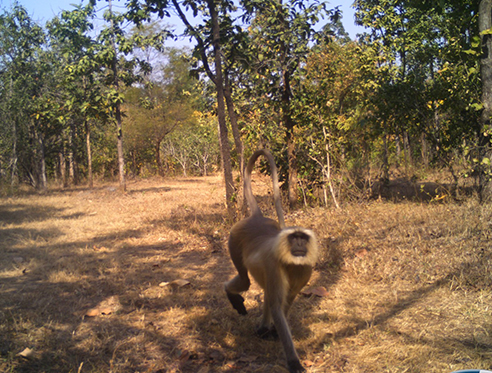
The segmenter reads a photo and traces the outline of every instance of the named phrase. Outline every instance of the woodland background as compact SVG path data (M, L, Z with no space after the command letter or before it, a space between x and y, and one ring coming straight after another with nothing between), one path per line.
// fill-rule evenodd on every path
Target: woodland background
M33 21L23 7L15 3L0 17L0 181L5 192L25 182L42 191L52 185L94 185L92 180L119 177L120 187L125 190L125 177L206 175L223 169L226 185L226 203L233 210L240 183L231 174L242 169L243 157L264 145L273 150L290 204L332 204L384 193L392 180L408 181L416 189L415 181L428 180L445 186L446 195L459 196L459 186L471 187L482 198L490 177L489 66L488 44L492 31L485 17L491 10L488 1L354 1L356 22L369 30L354 41L344 32L339 9L316 1L143 1L132 0L114 9L113 3L93 2L65 11L42 26ZM169 14L178 14L195 49L166 48L166 40L180 36L165 25ZM442 190L430 197L443 197Z
M271 148L280 170L287 224L314 229L321 251L306 293L297 298L288 317L297 350L308 372L451 372L460 369L492 369L492 318L490 313L492 276L492 210L490 202L490 153L492 93L492 1L450 0L433 1L355 0L356 20L368 31L352 41L344 31L338 9L317 1L241 0L129 0L123 3L90 2L61 13L43 25L33 21L23 7L15 3L0 15L0 372L145 372L150 373L285 372L285 360L278 341L264 341L254 334L262 309L262 290L255 284L244 294L249 316L239 318L223 293L223 283L235 273L226 248L231 224L242 214L241 182L244 160L260 146ZM275 219L267 167L259 162L253 177L253 190L264 214ZM166 43L177 36L192 40L193 49L169 48ZM184 37L166 25L169 15L179 16L185 31Z

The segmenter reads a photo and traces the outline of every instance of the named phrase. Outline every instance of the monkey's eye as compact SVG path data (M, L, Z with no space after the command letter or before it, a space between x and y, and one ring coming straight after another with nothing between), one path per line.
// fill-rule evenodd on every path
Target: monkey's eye
M295 232L288 235L288 239L291 244L295 240L305 241L306 243L309 242L309 236L303 232Z

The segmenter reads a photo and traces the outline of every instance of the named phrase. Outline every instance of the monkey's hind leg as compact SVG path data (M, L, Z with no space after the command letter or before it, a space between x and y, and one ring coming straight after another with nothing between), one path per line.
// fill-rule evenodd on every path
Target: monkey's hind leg
M249 277L241 277L240 275L236 275L231 281L225 283L225 289L227 296L233 307L238 313L242 315L246 315L247 311L244 305L244 298L239 294L242 292L248 290L250 286L250 282Z

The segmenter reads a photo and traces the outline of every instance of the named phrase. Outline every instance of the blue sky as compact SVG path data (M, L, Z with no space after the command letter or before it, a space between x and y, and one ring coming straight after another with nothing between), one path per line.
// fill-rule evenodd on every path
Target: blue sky
M74 8L70 5L73 4L87 3L87 0L18 0L18 2L26 8L33 19L43 24L58 14L63 10L70 10ZM343 22L346 30L352 38L355 38L356 34L362 32L363 28L354 25L354 12L351 6L354 0L332 0L328 2L328 8L334 8L335 6L339 6L343 13ZM13 2L13 0L0 0L0 8L9 8ZM124 5L125 1L112 0L115 7ZM97 5L102 6L106 5L106 1L99 1ZM179 20L175 20L175 24L179 24ZM171 20L170 25L174 22Z

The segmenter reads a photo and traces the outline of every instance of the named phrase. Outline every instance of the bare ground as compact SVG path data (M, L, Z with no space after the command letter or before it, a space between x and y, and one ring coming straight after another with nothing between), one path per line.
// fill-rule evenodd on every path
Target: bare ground
M241 318L227 302L222 285L234 272L226 248L229 224L224 213L224 188L218 176L197 179L142 180L129 183L127 193L118 193L112 185L103 184L94 189L55 190L43 195L27 194L0 198L0 372L286 372L282 349L278 341L265 341L255 337L254 330L261 314L262 295L256 284L245 296L249 315ZM298 351L309 372L446 372L468 368L492 369L492 206L480 206L471 200L461 203L396 203L380 201L346 206L340 211L319 208L302 210L287 215L288 224L310 227L319 235L321 255L308 288L326 287L327 296L299 296L289 318ZM272 214L268 179L257 176L254 188L263 209Z

